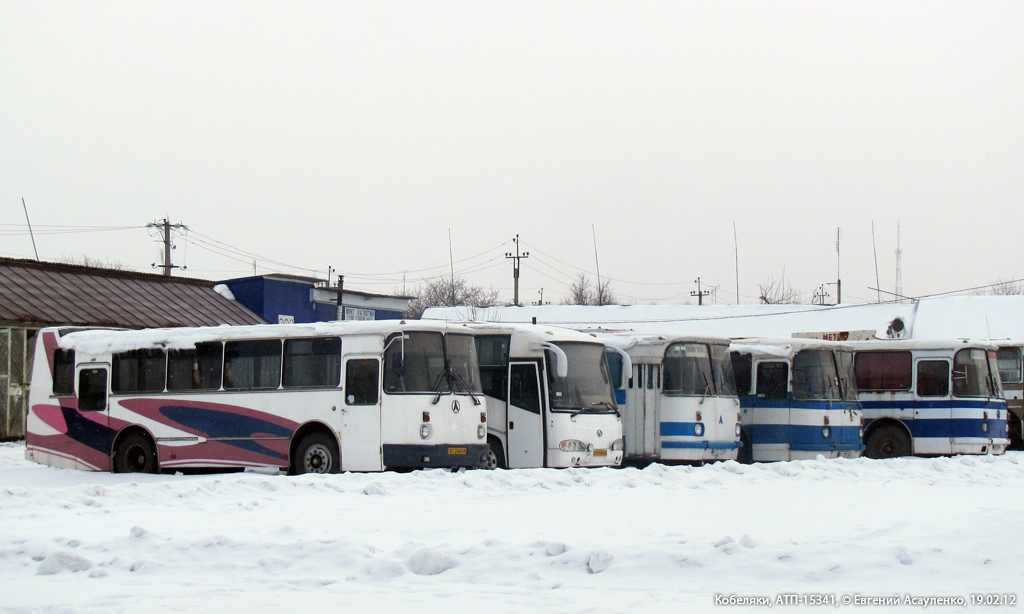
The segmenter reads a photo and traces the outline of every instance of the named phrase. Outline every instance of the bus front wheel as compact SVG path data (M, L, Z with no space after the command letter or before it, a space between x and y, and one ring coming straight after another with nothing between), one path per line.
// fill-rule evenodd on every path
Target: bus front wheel
M321 432L315 432L303 437L297 449L294 471L295 474L315 473L323 474L330 473L340 473L340 460L337 445L333 438Z
M489 446L486 461L483 463L482 468L490 470L497 469L506 469L506 464L504 458L504 453L501 444L492 438L489 442Z
M118 473L156 473L158 469L157 449L150 438L140 433L129 433L118 445L114 457L114 471Z
M878 459L901 457L911 455L911 442L907 432L895 424L881 425L870 434L866 443L866 454L869 458Z

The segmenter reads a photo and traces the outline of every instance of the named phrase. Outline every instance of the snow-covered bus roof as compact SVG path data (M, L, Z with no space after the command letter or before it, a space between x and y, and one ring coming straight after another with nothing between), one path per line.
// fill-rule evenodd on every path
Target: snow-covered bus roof
M730 347L731 351L749 354L760 357L791 358L801 351L806 350L827 350L850 349L850 342L841 342L817 339L799 338L744 338L733 340Z
M655 334L698 335L725 337L788 337L794 333L818 331L869 330L883 338L889 334L890 325L898 318L909 332L913 323L915 310L914 304L877 304L829 306L787 305L643 305L621 306L572 306L558 305L478 308L470 307L433 307L424 311L424 319L451 321L477 320L497 322L533 322L584 330L595 329Z
M522 323L476 322L454 322L450 325L463 325L478 334L510 334L515 331L529 334L550 341L601 343L593 335L584 333L570 328ZM426 320L424 321L440 322L436 320Z
M987 340L970 339L884 339L882 340L860 340L845 342L853 351L878 350L905 351L910 350L957 350L967 348L995 349L994 343Z
M632 356L637 358L644 357L654 359L661 359L664 355L667 346L673 343L701 343L711 345L727 345L731 342L727 338L696 335L664 335L620 331L593 333L595 338L610 347L614 347L628 352Z
M161 348L166 349L190 349L202 342L264 338L289 338L370 334L385 334L401 331L420 331L472 332L462 324L415 320L378 320L374 321L340 321L303 324L267 324L263 325L169 328L133 330L92 329L88 330L77 330L62 335L59 340L60 347L95 355L141 349Z

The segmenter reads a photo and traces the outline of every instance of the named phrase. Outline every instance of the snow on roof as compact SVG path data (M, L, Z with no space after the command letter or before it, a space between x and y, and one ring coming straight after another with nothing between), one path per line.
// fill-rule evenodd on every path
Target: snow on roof
M918 339L933 339L964 338L1002 340L1024 340L1024 296L967 296L926 298L919 302L912 337Z
M699 335L723 337L788 337L795 333L830 331L873 330L878 337L886 337L888 328L895 318L900 318L908 328L914 323L915 305L886 303L877 304L829 306L791 305L710 305L565 306L561 305L475 308L469 307L437 307L426 309L423 319L462 321L471 315L478 320L501 322L531 322L535 317L537 323L586 329L600 328L609 332L617 330L669 335Z
M264 338L297 338L302 337L371 334L383 334L400 331L429 330L466 331L465 326L455 324L449 325L437 322L381 320L377 321L340 321L299 324L178 328L123 330L96 329L75 331L61 336L59 343L60 347L94 355L150 348L183 349L194 348L197 343L213 341Z

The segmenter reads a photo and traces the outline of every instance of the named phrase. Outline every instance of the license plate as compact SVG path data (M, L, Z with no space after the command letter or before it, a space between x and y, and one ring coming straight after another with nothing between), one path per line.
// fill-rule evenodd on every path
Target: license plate
M594 456L607 456L608 451L605 449L595 449L594 452Z
M452 447L448 448L448 455L463 455L467 454L467 448L463 447Z

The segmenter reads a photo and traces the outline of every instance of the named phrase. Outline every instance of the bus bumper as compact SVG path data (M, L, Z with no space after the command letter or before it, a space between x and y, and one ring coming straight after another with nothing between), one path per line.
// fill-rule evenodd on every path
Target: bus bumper
M486 460L490 447L486 444L472 444L468 445L450 444L431 445L413 444L383 444L383 461L386 468L454 468L465 467L470 468L479 466Z

